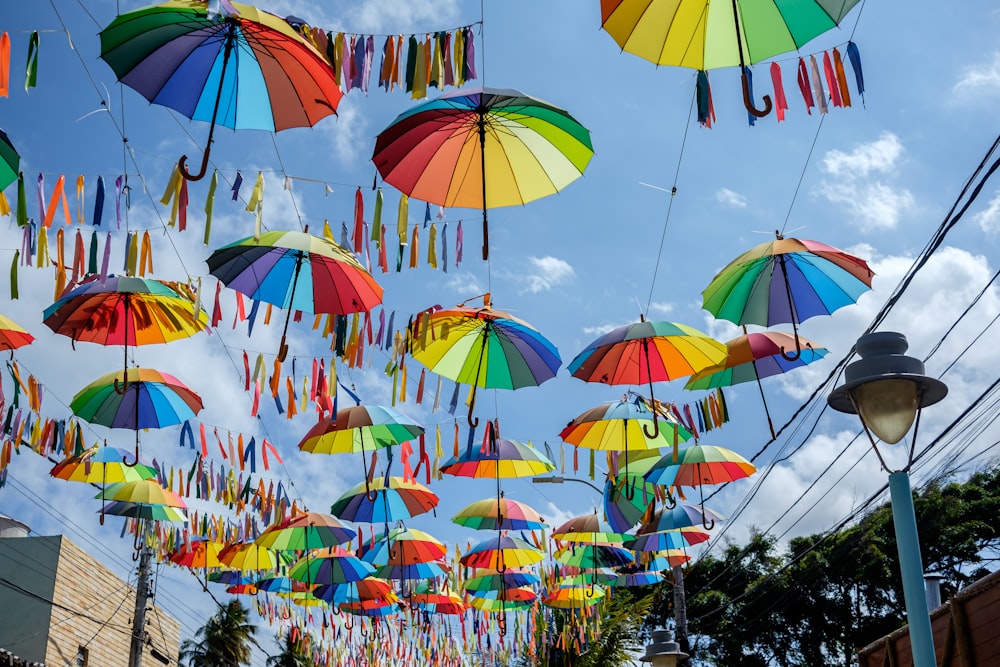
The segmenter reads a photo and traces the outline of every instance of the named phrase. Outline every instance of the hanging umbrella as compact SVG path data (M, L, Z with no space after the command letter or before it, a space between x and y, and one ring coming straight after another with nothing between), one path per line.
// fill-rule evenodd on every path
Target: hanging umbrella
M642 524L636 533L640 535L647 533L701 526L710 522L714 526L715 522L724 521L725 517L707 508L685 503L678 503L672 508L664 508L656 512L648 522Z
M417 563L426 563L444 558L446 551L445 546L433 536L421 530L403 527L392 528L388 533L366 549L362 555L362 559L366 562L375 565L409 565Z
M653 425L657 415L647 405L643 397L637 395L632 398L601 405L586 411L568 423L559 435L563 441L578 447L603 451L620 451L624 453L624 475L628 476L630 442L633 450L655 450L676 445L689 439L692 435L669 414L661 415L669 428L654 427L651 436L649 427ZM628 497L634 495L635 490L632 485L623 490Z
M588 382L598 382L613 385L630 385L649 384L651 402L655 405L652 388L653 383L672 380L690 375L724 360L726 351L725 345L689 326L668 322L648 322L643 317L640 322L616 328L592 342L569 363L568 368L573 376ZM658 413L653 410L653 431L642 428L647 437L655 439L659 432Z
M350 541L354 535L354 531L332 516L316 512L297 513L273 524L263 531L255 540L258 545L275 551L300 551L335 546Z
M368 603L363 602L347 602L339 604L338 607L341 611L355 615L376 618L380 618L394 615L402 611L401 607L396 604Z
M279 359L283 361L287 353L286 336L292 311L346 315L371 310L382 301L383 290L352 253L330 240L304 232L292 231L271 231L238 240L214 251L206 261L211 274L229 287L253 299L278 306L287 312L279 350Z
M466 608L461 596L453 591L446 589L441 590L432 582L425 581L417 584L408 598L409 604L415 608L431 613L454 615L463 613Z
M603 491L603 500L604 514L609 525L615 532L624 533L639 523L658 499L663 499L669 495L664 487L646 481L644 475L661 457L660 450L638 450L625 456L627 471L623 470L621 457L618 461L619 468L618 472L609 472Z
M539 576L523 569L517 568L509 568L502 573L489 569L479 570L480 574L465 580L464 587L469 592L475 592L493 590L498 590L502 588L513 588L536 585L540 580Z
M687 390L712 389L753 381L757 383L772 436L776 437L761 383L761 379L781 374L809 364L824 357L829 351L800 336L797 340L784 332L767 331L756 333L748 333L726 342L728 352L725 361L720 365L708 368L693 375L684 386ZM785 356L784 351L798 344L800 353L790 360Z
M34 340L33 336L12 320L4 315L0 314L0 351L5 350L13 350L29 344ZM2 142L0 142L0 158L2 158ZM0 160L0 165L2 165L2 160Z
M745 67L780 54L797 50L812 39L837 26L859 0L842 0L832 3L821 0L807 0L791 3L735 0L601 0L602 26L622 49L659 65L679 66L702 70L740 65L742 74L744 101L748 111L758 117L766 116L772 109L770 96L764 95L764 110L755 109Z
M458 477L479 478L509 478L528 477L556 470L556 466L548 457L537 449L529 442L523 442L501 438L496 438L495 446L475 447L470 442L465 449L461 450L458 457L452 456L439 468L442 473Z
M327 549L315 550L292 565L289 570L289 576L294 579L311 584L327 585L346 584L359 581L373 575L376 568L342 547L332 547Z
M135 431L177 425L194 417L204 407L201 398L174 376L153 369L143 368L126 368L124 374L120 371L104 375L82 389L73 398L69 406L75 415L93 424L98 424L111 428L121 428Z
M509 567L524 567L541 561L544 557L544 552L522 539L505 535L500 535L483 541L475 545L460 558L460 562L463 566L490 569L502 573Z
M148 479L156 476L156 469L149 465L141 462L131 466L125 462L129 452L123 449L104 445L91 448L78 455L71 456L56 464L50 471L51 476L59 479L96 484L104 484Z
M647 532L630 539L627 545L630 550L636 552L658 552L685 548L691 545L702 543L710 539L710 534L701 527L688 526L683 528L652 532Z
M477 530L531 530L544 529L547 525L538 513L527 504L501 497L500 499L490 498L474 502L463 509L452 519L453 523Z
M609 524L601 520L595 512L574 517L552 530L550 537L559 542L566 542L572 544L584 543L589 544L621 544L625 542L625 536L611 528Z
M219 560L225 565L240 572L246 572L270 570L276 570L282 563L276 551L261 546L252 541L232 543L224 548L219 554Z
M874 274L865 261L836 248L811 240L787 238L776 232L776 240L760 244L736 258L717 274L703 292L703 307L717 317L741 325L755 324L768 327L784 323L792 324L796 351L789 353L780 348L781 355L790 362L795 360L802 354L802 344L798 334L798 324L812 317L830 314L842 307L853 304L871 285Z
M608 544L579 544L557 550L553 557L558 562L583 569L593 569L621 567L634 561L634 557L628 549Z
M333 454L371 451L400 444L418 437L425 431L418 423L389 407L356 405L338 411L336 418L318 421L298 444L299 449L307 452ZM375 501L376 497L371 490L371 481L365 468L366 487L369 500ZM365 462L362 456L363 468Z
M469 592L470 600L474 600L504 602L530 602L536 599L537 595L530 587L515 587L513 588L504 588L497 590L492 590L473 592Z
M228 586L232 585L253 584L256 579L256 575L249 575L230 569L224 569L219 571L209 573L207 577L208 581L214 583L219 583ZM224 564L220 564L225 568L229 567Z
M635 587L658 584L666 579L660 571L635 570L631 570L623 568L619 573L608 585L618 588L627 587Z
M444 207L483 208L483 260L489 257L487 209L524 204L558 192L582 175L593 155L590 133L567 112L546 102L513 90L476 88L450 92L402 113L377 136L372 160L384 180L411 197Z
M437 310L413 325L416 331L411 338L411 355L434 372L458 383L471 385L468 420L470 426L475 427L480 422L473 417L476 388L517 390L524 387L537 386L554 377L562 362L555 346L527 323L503 311L492 310L489 293L482 295L485 304L479 308L468 307L462 304L454 308Z
M598 603L605 595L605 589L599 586L581 587L573 586L571 587L559 587L554 589L547 595L542 598L542 604L553 608L566 609L578 609Z
M172 108L190 119L211 122L200 172L193 176L186 169L186 156L181 157L179 166L184 177L195 181L205 176L215 125L236 129L276 131L294 127L310 127L335 112L342 95L329 62L282 18L247 5L227 1L220 4L221 11L211 10L211 4L194 0L173 0L122 14L101 32L101 56L111 67L120 81L138 91L150 102Z
M345 520L370 523L392 523L410 518L431 511L437 506L439 499L430 489L416 481L408 481L401 477L388 477L388 486L384 477L375 477L369 485L363 482L356 485L343 494L331 507L331 513ZM374 500L369 498L369 494L374 495Z
M138 519L179 523L185 523L189 520L184 513L176 508L164 505L118 501L112 501L105 505L98 511L104 514L121 516Z
M509 612L520 611L529 609L534 606L534 602L537 597L532 591L532 599L522 600L509 600L497 599L493 597L486 597L479 595L469 595L468 600L469 606L480 611L492 613L500 613L502 619L502 614ZM503 622L498 620L501 635L505 634ZM515 593L515 595L527 595L527 593Z
M698 486L703 495L703 486L707 484L723 484L747 477L756 471L756 467L737 453L725 448L707 445L692 445L681 449L677 455L667 454L656 463L646 475L646 480L666 486ZM704 527L710 530L714 525L714 521L706 516ZM700 505L704 508L704 497Z
M204 569L221 567L225 565L218 559L218 555L226 545L215 540L194 538L182 543L168 554L168 560L173 563L191 568L200 568Z
M8 136L4 131L0 130L0 192L13 182L17 180L20 166L20 156L12 144Z
M258 579L254 584L257 590L282 596L287 596L291 594L301 594L311 591L311 586L304 582L295 580L288 576L280 576L276 575Z
M375 576L389 580L410 581L439 578L449 575L451 571L451 567L441 559L422 562L415 562L407 564L388 564L376 566Z
M371 576L366 578L343 584L321 584L314 589L313 594L316 598L324 600L333 604L338 604L344 602L357 602L364 601L380 603L394 603L398 601L398 597L387 580Z

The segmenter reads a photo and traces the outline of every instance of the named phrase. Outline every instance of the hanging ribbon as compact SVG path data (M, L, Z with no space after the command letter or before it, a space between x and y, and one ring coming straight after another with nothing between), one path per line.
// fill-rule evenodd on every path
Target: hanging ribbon
M8 32L4 31L0 36L0 97L8 98L9 90L10 47L10 38Z
M39 32L33 31L30 36L29 40L27 61L26 66L25 89L26 93L31 88L35 87L37 83L37 74L39 47Z
M210 180L204 210L206 217L205 228L203 240L203 244L209 246L215 195L218 182L218 174L217 170L213 170L212 176Z
M255 223L253 236L255 240L259 241L261 233L262 221L262 214L264 190L264 178L262 172L258 172L257 178L248 203L246 207L246 210L255 214Z
M788 107L787 101L783 86L780 65L776 62L772 62L770 66L770 72L774 93L774 107L776 114L777 121L780 122L785 119L785 113Z

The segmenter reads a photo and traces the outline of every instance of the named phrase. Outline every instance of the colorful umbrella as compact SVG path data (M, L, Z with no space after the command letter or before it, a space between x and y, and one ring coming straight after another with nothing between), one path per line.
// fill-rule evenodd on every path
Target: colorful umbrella
M361 558L366 562L375 565L409 565L417 563L427 563L438 560L444 557L446 553L446 547L433 536L423 531L410 528L398 527L392 529L383 537L375 541L374 545L367 547Z
M509 567L524 567L541 561L544 557L544 552L522 539L505 535L499 535L476 544L460 558L460 563L467 567L486 568L502 573Z
M700 527L689 526L687 527L662 531L644 533L633 538L627 543L628 548L635 552L657 552L670 550L683 549L688 546L701 543L710 539L710 534Z
M746 66L799 48L814 38L838 25L859 0L843 0L833 3L822 0L805 0L791 3L777 2L751 2L747 0L702 0L698 2L670 0L601 0L602 26L622 49L659 65L672 65L702 70L740 65L743 76L744 101L748 111L758 117L766 116L772 109L770 96L763 97L765 107L762 111L754 108L746 72Z
M701 526L711 523L712 527L718 521L724 521L725 517L707 508L695 505L683 503L678 503L672 508L664 508L656 512L648 522L642 524L636 533L640 535L647 533Z
M154 479L144 479L130 482L122 482L109 484L97 494L97 498L135 503L162 505L182 509L188 509L185 501L177 494L163 487Z
M229 586L234 585L253 584L256 579L256 575L250 576L232 569L225 569L208 573L207 580L213 583L220 583ZM227 567L223 563L222 567Z
M372 523L392 523L410 518L431 511L437 506L439 499L430 489L416 481L408 481L401 477L388 477L388 487L385 478L376 477L368 484L363 482L356 485L343 494L331 507L331 513L345 520ZM370 494L374 495L374 500L370 499Z
M12 144L7 134L0 129L0 192L4 189L18 178L20 163L20 156Z
M664 499L668 494L664 488L645 480L644 475L661 457L659 450L639 450L629 454L624 460L628 467L627 472L622 469L622 458L618 460L618 469L609 472L603 491L603 503L606 520L613 530L620 533L626 532L639 523L658 499Z
M294 579L311 584L327 585L344 584L360 581L374 574L376 568L340 546L314 551L291 566L289 570L289 576Z
M469 606L480 611L503 614L506 612L520 611L529 609L534 606L534 601L536 597L532 592L533 597L529 600L505 600L486 597L478 595L469 595L468 600ZM505 634L504 625L500 624L500 634Z
M685 390L714 389L752 381L757 383L772 436L776 437L761 383L761 379L781 374L806 365L824 357L828 351L801 337L797 340L784 332L767 331L756 333L748 333L726 342L728 352L725 361L718 366L708 368L692 376L685 385ZM800 353L791 360L783 352L796 344L800 346Z
M531 530L544 529L547 525L538 513L527 504L501 497L499 499L489 498L475 502L465 507L452 519L453 523L477 530Z
M621 544L625 542L625 536L611 528L609 524L601 520L595 512L574 517L553 529L550 536L553 540L575 544L583 543L588 544Z
M509 478L528 477L556 470L556 465L529 442L523 442L501 438L497 438L485 447L474 447L471 442L457 456L452 456L439 468L442 473L458 477L481 478Z
M593 155L590 133L567 112L546 102L513 90L478 88L450 92L436 99L416 106L401 114L378 135L372 159L384 180L411 197L445 207L481 208L483 212L483 260L489 257L487 209L523 204L558 192L582 175Z
M649 384L651 402L655 405L652 389L653 383L685 377L723 361L727 352L724 344L689 326L668 322L650 322L642 318L640 322L616 328L592 342L569 363L568 368L573 376L588 382L598 382L613 385L627 385ZM659 432L658 412L653 410L653 431L643 430L649 438L656 438Z
M338 411L335 419L321 420L310 429L299 443L299 449L307 452L332 454L374 451L381 448L393 446L417 438L425 429L414 421L389 407L356 405ZM368 498L373 501L377 498L371 491L371 484L367 468L364 475ZM365 462L362 456L363 467Z
M627 587L634 587L650 585L655 585L665 580L664 575L658 571L648 571L644 570L628 571L623 570L608 584L616 588Z
M213 540L193 538L189 541L183 542L168 554L169 562L191 568L216 568L224 565L218 558L218 555L225 546L224 543Z
M211 274L229 287L255 300L275 305L286 310L286 318L279 350L279 359L283 361L287 352L286 337L291 311L300 311L343 315L371 310L382 301L383 290L352 253L330 240L304 232L292 231L272 231L238 240L214 251L206 260Z
M254 584L258 591L276 594L284 597L289 595L305 593L310 591L312 587L308 584L304 582L295 580L288 576L279 576L275 575L258 579Z
M271 525L254 540L259 545L275 551L298 551L331 547L350 541L354 535L354 531L332 516L316 512L304 512L292 516Z
M135 431L177 425L194 417L204 407L201 398L174 376L153 369L141 368L127 368L123 373L119 371L106 374L86 386L73 397L70 407L74 414L92 424L98 424L111 428L121 428Z
M157 473L153 467L141 462L134 465L126 464L126 457L130 454L127 450L109 446L95 446L78 455L71 456L56 464L50 471L51 476L59 479L97 484L133 481L155 477Z
M466 580L464 586L467 591L474 592L531 586L540 582L539 576L527 571L515 568L507 568L506 572L500 573L489 569L479 570L485 574L479 574Z
M730 482L747 477L756 471L756 467L737 453L721 447L706 445L694 445L682 448L677 454L667 454L656 463L645 476L646 480L665 486L698 486L702 494L701 505L704 509L703 486L707 484L720 484ZM707 519L704 523L705 529L710 529L714 524L714 520Z
M0 314L0 350L13 350L29 344L34 340L33 336L12 320L4 315ZM0 143L0 157L2 157L2 143ZM2 160L0 160L0 165L2 165Z
M342 95L328 60L282 18L247 5L226 1L213 11L207 3L194 0L175 0L121 14L101 32L101 57L111 66L119 80L144 96L149 102L169 107L189 118L211 123L200 172L193 176L186 171L186 155L180 159L179 166L186 179L197 180L204 176L216 124L235 129L279 130L295 127L309 127L335 112Z
M566 609L578 609L598 603L606 595L603 587L597 586L581 587L573 586L571 587L559 587L554 589L542 599L542 604L553 608Z
M249 542L239 542L228 545L220 552L218 558L225 565L240 572L276 570L282 563L276 551L268 549L251 541Z
M466 608L461 596L450 590L439 590L434 582L424 581L417 584L411 592L407 600L414 607L432 613L455 615L463 613Z
M865 261L838 249L816 241L783 237L779 232L776 240L760 244L736 258L717 274L703 292L703 307L717 317L740 325L755 324L767 327L784 323L792 323L796 350L790 354L782 349L781 354L789 361L796 360L802 351L797 325L811 317L830 314L842 307L853 304L871 285L874 274Z
M363 602L347 602L339 604L338 608L344 612L356 615L376 618L380 618L394 615L402 611L401 607L396 604L368 603Z
M364 601L382 603L393 603L397 601L398 597L389 582L383 579L375 577L368 577L363 579L344 584L320 584L312 593L317 598L335 604L343 602L357 602Z
M628 549L607 544L579 544L558 550L552 557L558 562L583 569L593 570L593 569L621 567L634 561L633 555Z
M505 312L491 309L490 294L485 294L483 308L467 307L463 304L453 308L435 311L414 324L414 333L411 338L411 355L434 372L458 383L471 385L472 391L469 402L469 426L478 426L478 419L473 419L476 389L480 387L490 389L516 389L538 385L554 377L562 362L555 346L527 323Z
M487 600L501 602L530 602L536 599L537 595L530 587L515 587L513 588L503 588L496 590L490 590L474 592L469 593L470 600Z
M417 562L406 564L392 564L380 565L376 567L375 576L386 579L404 581L420 580L436 578L447 576L451 571L450 567L442 560L433 560L425 562Z
M137 503L122 501L113 501L103 506L99 511L103 514L121 516L139 519L179 523L185 523L189 520L186 515L177 508L157 504Z

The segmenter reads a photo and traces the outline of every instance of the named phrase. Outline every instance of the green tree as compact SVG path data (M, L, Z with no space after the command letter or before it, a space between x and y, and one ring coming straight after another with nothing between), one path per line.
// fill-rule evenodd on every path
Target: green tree
M251 656L251 645L254 641L256 627L248 621L248 609L234 598L226 605L220 605L218 610L195 634L195 639L187 639L182 643L178 662L186 663L187 667L238 667L249 664Z
M281 653L268 658L267 663L268 667L312 667L316 664L305 651L303 647L303 643L298 639L293 638L293 633L290 631L285 634Z

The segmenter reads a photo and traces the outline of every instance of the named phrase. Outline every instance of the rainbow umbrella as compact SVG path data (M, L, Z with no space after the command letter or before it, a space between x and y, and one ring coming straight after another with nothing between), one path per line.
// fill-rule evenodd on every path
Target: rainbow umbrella
M668 454L660 459L645 476L647 481L666 486L698 486L702 494L702 500L700 504L704 509L703 486L707 484L723 484L747 477L756 471L756 467L737 453L725 448L707 445L694 445L682 448L677 454ZM706 519L704 527L709 530L715 523Z
M375 576L390 580L409 581L439 578L451 574L451 567L443 560L439 559L425 562L415 562L407 564L389 564L376 566Z
M568 368L573 376L588 382L598 382L611 385L649 385L650 402L655 405L652 388L654 382L664 382L687 376L724 361L726 346L698 330L686 325L662 321L650 322L643 317L640 322L616 328L587 345L569 364ZM653 432L643 429L648 438L655 439L659 432L658 411L653 410Z
M451 615L462 614L466 607L461 596L450 590L440 590L434 582L422 581L417 584L411 592L407 600L412 607L431 613Z
M701 70L740 65L742 75L744 103L749 113L759 117L766 116L772 109L771 97L764 95L764 109L756 109L753 102L746 67L780 54L797 50L811 40L838 25L859 0L842 0L833 3L822 0L803 0L795 2L751 2L747 0L705 0L697 2L678 2L674 0L601 0L602 26L621 48L656 64L686 67Z
M384 603L393 603L399 600L390 583L384 579L373 577L366 578L343 584L321 584L314 589L313 594L316 598L335 604L343 602L355 602L364 601Z
M469 606L480 611L491 613L502 613L526 610L532 608L535 603L536 595L532 592L533 597L529 600L507 600L499 599L477 595L469 595L468 600ZM501 625L501 634L504 634L504 632Z
M156 476L156 470L150 465L140 462L135 465L126 464L126 457L130 454L127 450L109 446L94 446L79 454L67 458L53 466L49 474L53 477L69 481L103 484L148 479Z
M338 608L342 611L354 615L378 618L390 616L394 615L402 611L401 607L397 604L368 603L364 602L347 602L338 604Z
M34 339L34 337L11 319L1 314L0 315L0 350L13 350L31 343ZM0 142L0 157L2 157L2 142ZM4 133L0 132L0 139ZM0 165L2 165L2 160L0 160Z
M340 546L313 551L290 567L289 576L294 579L312 584L328 585L352 583L366 578L374 574L376 568Z
M575 574L566 574L557 578L553 587L575 587L597 585L605 585L614 580L616 575L608 573L604 571L577 571L577 568L567 567L562 571L575 571Z
M656 512L648 522L642 524L636 532L641 535L647 533L701 526L708 524L714 526L715 522L726 520L723 516L707 508L685 503L678 503L672 508L664 508Z
M292 311L346 315L370 310L382 302L383 290L352 253L330 240L304 232L292 231L271 231L241 239L215 250L206 260L211 274L229 287L255 300L275 305L286 310L286 317L278 354L280 360L284 360L287 353L286 336Z
M226 569L208 573L207 578L209 582L222 584L228 586L232 585L253 584L256 579L256 576L249 576L243 573L229 569Z
M402 566L420 563L427 563L441 559L446 555L446 547L433 536L421 530L403 527L397 527L390 530L381 538L375 541L374 545L367 546L362 554L362 559L366 562L377 566L388 565L398 565Z
M557 550L553 557L557 562L588 570L620 567L632 563L634 559L633 554L627 549L608 544L595 543L590 544L576 544L572 546Z
M20 163L20 156L6 133L0 130L0 192L4 189L18 178Z
M189 118L211 123L199 174L191 175L186 168L186 155L180 159L179 166L185 177L195 181L205 175L216 124L233 129L279 130L295 127L310 127L335 111L343 95L328 60L283 18L244 4L226 1L213 10L208 3L191 0L173 0L120 15L100 33L102 58L112 67L119 81L133 88L150 102L169 107Z
M107 515L114 515L147 520L180 523L185 523L189 520L184 513L176 508L164 505L121 501L111 501L97 511Z
M698 544L710 540L710 534L700 527L689 526L682 528L645 533L630 539L626 546L633 552L657 552L671 550L683 549L690 545Z
M122 501L132 503L163 505L180 509L187 509L187 504L178 494L162 487L156 479L144 479L135 481L113 483L109 484L94 497L106 500Z
M385 478L377 477L367 484L363 482L356 485L343 494L331 507L331 513L345 520L370 523L391 523L429 512L437 506L439 499L429 488L413 480L408 481L401 477L389 477L387 486ZM369 497L374 494L374 501Z
M472 503L463 509L452 519L453 523L477 530L529 530L544 529L547 525L538 513L527 504L501 497L500 499L489 498Z
M497 438L488 442L486 446L476 447L470 442L464 450L460 450L460 455L451 457L438 468L442 473L458 477L479 478L507 478L528 477L555 470L556 466L547 456L534 447L531 443L501 438Z
M201 398L174 376L154 369L140 368L127 368L124 372L118 371L107 374L90 383L76 394L71 401L70 408L79 417L93 424L98 424L112 428L123 428L137 431L152 428L159 428L180 424L194 417L204 407Z
M550 537L554 540L573 544L584 543L591 544L595 543L611 545L624 543L626 539L624 535L612 529L609 524L601 520L595 512L574 517L552 530Z
M470 549L459 559L462 566L489 569L502 573L509 567L520 568L540 562L544 557L544 552L522 539L505 535L500 535L481 541Z
M224 565L218 558L219 553L225 547L224 543L208 539L193 538L188 541L182 543L168 554L168 560L173 563L191 568L216 568Z
M564 609L578 609L598 603L605 595L604 587L592 586L584 587L572 586L570 587L559 587L552 590L542 598L542 604L553 608Z
M472 427L478 426L478 419L473 419L476 388L513 390L539 385L555 376L561 364L558 351L552 343L530 325L506 312L492 309L489 294L485 294L483 307L478 308L468 307L462 304L453 308L434 311L414 323L414 331L410 338L412 356L433 372L459 383L471 385L472 391L469 401L468 423Z
M351 540L354 535L353 530L340 522L337 518L330 515L316 512L304 512L295 514L273 524L263 531L254 541L259 545L275 551L300 551L335 546Z
M622 569L608 585L618 588L627 587L637 587L657 584L665 580L664 576L660 571L637 570L632 570Z
M219 560L226 566L240 572L246 572L270 570L276 570L283 562L276 551L261 546L251 541L249 542L238 542L227 545L218 555Z
M605 517L611 529L622 534L639 523L656 502L666 496L667 492L663 487L646 481L643 476L661 457L660 450L639 450L628 454L624 459L628 467L627 472L621 469L622 459L618 460L619 468L618 472L609 472L603 491L603 504Z
M492 590L473 592L469 592L470 600L486 600L500 602L529 602L533 601L537 598L537 594L529 587L516 587L512 588L504 588L497 590Z
M445 207L481 208L483 212L483 260L489 259L487 209L522 204L557 193L582 175L593 155L590 133L567 112L549 103L514 90L486 88L453 91L405 111L377 136L372 160L385 181L411 197Z
M484 573L468 578L464 584L464 588L471 593L480 591L497 590L504 588L513 588L536 585L540 581L539 577L529 571L516 568L507 568L506 572L501 573L491 569L479 570Z
M703 292L703 307L717 317L741 325L755 324L768 327L785 323L792 324L796 350L791 353L780 351L788 361L796 360L802 353L801 341L798 335L798 324L814 316L831 314L838 309L855 303L862 293L870 289L874 273L865 261L838 249L816 241L783 237L779 232L776 240L760 244L736 258L717 274Z
M280 576L279 575L259 578L254 584L259 591L285 596L292 594L299 594L311 591L311 586L304 582L296 580L288 576Z
M226 587L226 592L231 595L252 595L257 596L258 590L255 583L234 583Z
M795 338L783 332L767 331L756 333L748 333L726 342L728 352L725 361L720 365L708 368L690 377L684 388L690 390L719 388L747 382L756 382L759 390L772 436L776 436L761 383L761 379L781 374L809 364L824 357L829 351L802 337ZM798 345L800 352L789 359L784 351ZM724 403L720 408L725 411Z

